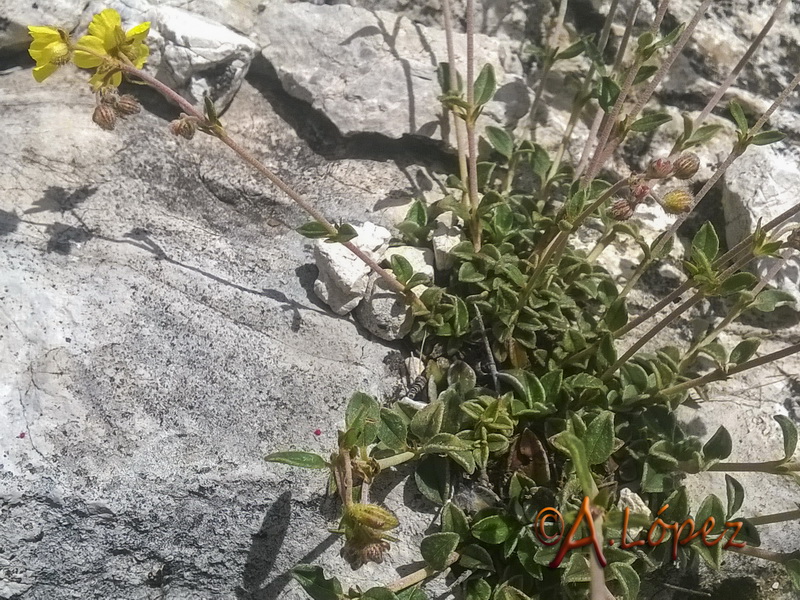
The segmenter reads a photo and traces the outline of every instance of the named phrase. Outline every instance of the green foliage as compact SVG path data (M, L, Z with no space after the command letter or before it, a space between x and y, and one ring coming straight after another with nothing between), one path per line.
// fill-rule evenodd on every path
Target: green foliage
M398 228L404 243L429 248L435 219L449 212L463 227L463 239L449 250L452 267L425 278L403 257L395 254L387 264L406 291L415 290L414 321L408 340L426 363L426 403L382 402L364 394L355 394L348 405L337 460L305 459L316 467L328 465L340 481L342 456L350 458L356 481L370 482L388 466L410 461L413 482L422 498L442 507L437 530L428 531L420 546L424 574L452 568L466 600L588 599L591 546L572 551L555 567L558 546L545 544L547 536L558 534L558 522L538 522L541 511L558 511L567 529L581 518L580 537L597 521L605 560L605 585L616 598L637 599L643 580L672 560L672 540L625 549L607 544L609 539L643 540L657 516L665 524L715 519L708 535L718 537L729 520L736 519L748 544L760 543L755 527L737 515L746 497L742 483L726 473L725 500L710 494L693 513L682 480L688 473L724 469L736 443L725 427L719 427L705 442L687 431L674 412L694 394L706 399L705 381L721 378L753 365L761 340L752 337L727 347L714 327L699 334L689 348L658 344L658 327L637 329L648 350L622 338L644 321L641 308L628 305L629 291L647 267L670 256L676 237L668 231L649 243L617 203L648 198L662 181L691 176L692 154L683 157L683 175L674 175L672 163L685 149L704 146L722 127L699 124L686 115L671 158L613 185L597 177L582 181L560 155L502 128L487 125L476 166L479 196L473 205L462 173L449 175L442 199L430 205L416 199ZM747 246L729 254L711 223L704 223L689 243L683 263L692 300L718 298L731 312L723 327L747 310L770 312L793 301L791 294L766 288L735 259L777 255L787 247L782 239L759 224ZM657 75L660 58L684 31L682 24L661 38L649 32L639 36L630 77L606 65L592 35L563 48L541 48L537 55L545 71L559 61L581 57L593 66L585 86L575 97L576 111L590 106L611 116L618 98ZM471 126L498 89L493 67L484 65L474 82L451 84L448 65L439 66L442 107ZM624 286L596 260L605 247L622 238L641 250L642 265ZM673 119L667 112L651 112L634 119L620 114L610 134L621 144L628 134L650 134ZM791 469L799 435L790 418L776 416L783 435L783 458L756 467L773 475ZM732 101L730 111L739 134L735 151L781 139L775 132L752 132L742 107ZM680 563L698 559L718 569L723 557L722 545L673 544ZM351 592L341 598L420 600L428 596L413 586L396 594L383 587ZM312 594L336 593L336 585L316 571L305 571L304 587ZM648 509L625 513L621 489L637 490ZM588 223L595 248L577 249L572 236ZM312 222L300 230L309 237L331 238L331 232ZM692 308L684 299L664 308L672 319ZM786 566L796 579L797 564Z

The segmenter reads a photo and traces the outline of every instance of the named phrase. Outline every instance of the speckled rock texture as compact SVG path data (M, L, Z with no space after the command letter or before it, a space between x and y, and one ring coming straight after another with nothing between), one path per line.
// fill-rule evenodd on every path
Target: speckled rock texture
M364 588L393 579L420 558L417 543L436 517L436 508L421 498L402 469L375 484L370 497L398 512L401 524L390 562L351 572L339 555L341 541L327 530L336 526L337 502L327 498L325 476L264 462L263 455L279 449L307 449L326 455L334 447L348 397L357 389L387 400L401 396L401 366L410 349L401 342L384 342L349 316L337 316L316 297L313 245L292 231L308 218L213 139L200 135L190 142L170 137L167 127L178 111L140 86L128 86L143 101L144 111L107 133L90 123L95 101L81 73L64 68L42 85L34 83L24 49L26 24L86 25L96 9L111 5L133 19L144 4L141 0L77 3L68 0L0 1L0 384L0 600L300 600L306 597L287 573L297 562L313 562ZM327 111L334 94L298 98L287 85L286 66L267 53L268 11L334 15L354 9L278 0L168 0L157 5L188 10L249 41L254 52L222 118L230 131L333 221L370 222L391 229L415 197L437 194L444 170L455 170L453 157L441 144L410 130L408 117L390 114L360 127L357 112L345 129L337 121L348 105ZM800 419L800 361L793 359L712 388L713 401L681 415L706 437L724 423L735 439L732 460L777 459L781 444L773 413ZM766 4L735 1L716 4L658 99L671 113L700 110L713 84L764 19ZM744 101L749 114L757 114L798 69L798 2L792 2L762 52L730 95ZM689 570L675 574L674 583L726 600L781 600L795 598L782 571L751 559L728 555L718 575ZM491 46L507 48L525 90L536 88L536 69L525 60L523 41L540 41L550 2L505 0L482 4L479 27ZM685 241L707 217L724 229L765 210L744 169L732 172L722 189L710 195L680 232ZM764 184L787 203L797 199L779 184L797 179L798 92L770 122L790 134L767 157L788 175ZM762 515L793 509L798 486L783 479L744 474L746 515ZM770 318L736 324L726 342L754 335L766 338L762 352L776 350L800 339L796 314L787 309ZM360 15L374 10L437 33L439 2L396 0L352 0ZM549 132L541 141L557 138L566 120L568 68L546 85L542 120ZM641 312L676 285L676 263L648 274L631 300L630 312ZM680 345L724 309L712 302L678 320L666 335ZM570 3L566 24L580 33L596 29L606 5L587 1ZM800 529L793 523L763 527L764 547L796 551ZM657 136L626 153L614 169L639 166L669 141ZM722 475L714 472L689 479L696 499L710 492L725 495ZM608 250L616 266L629 273L639 256L636 247L623 242ZM722 157L730 129L703 157L704 174ZM665 25L675 25L698 1L674 2ZM441 248L455 239L444 225L435 262L448 258ZM645 0L638 21L643 28L654 7ZM448 598L442 581L430 586L432 597ZM655 209L643 217L659 224L664 217ZM757 152L742 163L759 170ZM666 590L653 589L647 597L668 598ZM185 81L199 82L201 68Z

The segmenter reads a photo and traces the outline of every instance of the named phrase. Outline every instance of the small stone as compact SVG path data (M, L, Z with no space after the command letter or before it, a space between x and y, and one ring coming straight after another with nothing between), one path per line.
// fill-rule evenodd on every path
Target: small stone
M374 273L370 278L368 287L364 298L356 308L354 314L358 322L371 333L382 339L389 341L403 338L410 332L413 320L410 310L403 298L395 292L389 289L388 284L381 278Z
M452 268L454 261L453 257L448 253L452 248L462 241L462 228L457 225L457 218L451 213L444 213L436 217L436 225L433 231L432 240L436 270L446 270Z
M337 314L346 315L355 308L365 295L370 268L344 246L337 243L332 244L319 240L314 245L315 258L319 273L314 285L315 294ZM386 229L368 222L360 226L354 226L359 235L351 241L356 245L377 260L381 260L392 234Z

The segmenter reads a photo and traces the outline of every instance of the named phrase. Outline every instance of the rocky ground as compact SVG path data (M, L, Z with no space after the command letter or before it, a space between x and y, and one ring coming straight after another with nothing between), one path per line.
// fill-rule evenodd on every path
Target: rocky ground
M84 26L98 9L112 5L131 23L153 20L153 70L197 101L206 91L228 110L222 118L231 132L333 220L374 223L391 230L413 197L434 194L442 172L453 165L437 114L434 66L444 56L436 3L367 0L332 6L271 0L164 2L158 10L143 0L93 2L51 1L0 3L0 435L0 599L303 599L286 571L299 561L320 563L357 585L389 580L419 558L416 545L436 513L399 474L372 490L373 498L399 512L401 524L391 564L346 573L338 538L326 530L335 525L336 503L325 498L325 477L263 462L266 453L287 447L329 453L349 395L358 389L388 399L400 386L404 343L382 341L349 315L339 316L316 297L313 245L292 231L306 220L297 208L207 136L177 141L166 128L178 112L154 95L134 87L146 110L108 133L90 123L94 102L81 74L64 68L43 84L34 83L25 51L27 23ZM800 361L792 360L715 388L714 402L685 417L706 435L725 423L735 438L734 460L773 459L781 452L775 413L798 419ZM800 190L800 96L797 92L771 123L789 132L786 142L749 153L699 212L726 227L730 243L760 217L796 201ZM482 8L480 53L499 66L503 93L487 112L487 121L510 128L525 125L537 77L521 42L540 35L547 3L506 0ZM769 14L734 3L713 9L659 99L671 111L696 110L733 59L726 48L743 48ZM793 2L765 49L732 93L754 111L763 109L798 68L798 6ZM674 582L725 599L792 598L785 575L752 560L732 559L718 574L676 573ZM761 515L795 508L796 483L744 475L747 515ZM798 340L797 314L786 310L775 319L737 325L731 336L761 335L767 352ZM557 133L566 121L557 72L547 90L545 128ZM797 551L798 523L764 527L765 547ZM650 276L633 306L643 308L675 284L673 268ZM582 32L598 21L594 3L575 2L566 23ZM709 305L669 333L678 341L714 313ZM688 482L698 495L724 489L724 481L710 473ZM796 258L780 273L782 287L797 294L800 268ZM620 269L634 264L636 249L619 245L614 255ZM667 19L686 19L684 1ZM720 157L712 147L705 168ZM645 1L640 20L653 11Z

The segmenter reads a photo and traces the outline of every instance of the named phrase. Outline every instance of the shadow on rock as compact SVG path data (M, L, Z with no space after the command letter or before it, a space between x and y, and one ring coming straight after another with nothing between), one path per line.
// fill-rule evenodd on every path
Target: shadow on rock
M282 592L291 579L290 572L273 573L274 564L281 551L291 518L291 493L287 490L275 501L265 516L258 532L252 536L252 541L242 577L242 585L236 589L236 600L276 600L282 596ZM317 558L340 537L332 533L316 547L296 562L301 563L311 562Z

